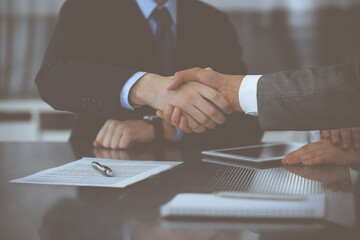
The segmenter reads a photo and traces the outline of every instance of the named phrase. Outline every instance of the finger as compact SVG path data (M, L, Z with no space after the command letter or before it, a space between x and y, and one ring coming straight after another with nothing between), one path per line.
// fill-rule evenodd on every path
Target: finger
M331 140L334 145L339 145L340 143L340 130L338 129L336 130L332 130L330 131L331 135Z
M210 67L208 67L203 70L212 70L210 71L214 70Z
M331 130L322 130L321 132L320 130L321 136L321 138L324 139L330 139L331 136L330 131Z
M288 154L286 156L282 161L282 163L286 164L289 163L298 163L305 159L305 157L306 157L310 156L315 157L316 152L321 151L328 148L327 147L326 144L325 145L323 141L321 141L313 143L309 144L308 144L304 146L299 149Z
M222 111L216 107L211 103L206 100L200 98L197 102L196 100L196 105L198 109L202 109L200 110L210 118L208 119L210 119L217 124L221 125L222 124L226 121L226 118ZM214 128L216 126L215 124Z
M188 121L186 117L182 115L180 119L179 129L180 129L186 133L188 134L193 133L193 130L192 132L188 125Z
M199 123L206 128L211 129L215 127L216 125L216 123L212 120L201 110L195 106L192 106L188 109L186 109L186 112L190 115Z
M343 128L345 129L340 129L341 141L341 145L342 149L346 151L350 150L351 146L351 135L350 128Z
M122 135L123 129L123 127L119 126L117 126L114 131L110 144L111 149L114 149L115 150L119 148L119 143Z
M303 147L286 155L285 158L282 159L282 163L285 164L296 163L301 156L307 154L308 152L309 151L305 148Z
M163 111L159 110L157 110L156 113L157 116L163 119Z
M182 112L180 108L176 107L175 107L172 115L171 116L171 121L172 125L173 125L178 128L179 128L180 120Z
M224 112L227 114L231 114L233 110L231 105L220 93L213 89L209 87L205 86L201 86L199 89L199 91L201 95L202 96L208 100L213 103Z
M352 140L354 148L358 150L360 149L360 128L352 128Z
M111 146L112 137L114 133L115 129L115 122L114 124L113 122L109 124L109 127L108 127L103 140L102 145L106 148L110 148Z
M94 140L101 146L103 146L103 142L106 135L106 133L110 123L110 120L107 120L97 135L96 139Z
M186 70L179 72L178 72L174 75L173 80L172 80L167 88L168 90L172 90L176 89L182 85L185 81L198 81L199 79L200 72L203 71L201 68L194 68Z
M126 132L124 132L120 140L119 144L119 148L122 149L127 149L131 147L132 145L132 138L131 134L129 134Z
M298 157L305 154L319 150L325 149L327 147L319 142L315 142L317 143L308 144L302 147L297 150L290 153L285 157L287 158L293 158Z
M203 126L192 117L188 114L184 113L184 114L187 119L189 127L191 130L192 131L198 133L202 133L206 131L206 128Z
M93 143L93 146L96 148L98 148L102 146L100 143L95 140Z
M164 119L165 120L170 123L171 123L171 116L174 110L174 107L171 105L166 105L164 109L163 115Z
M313 159L317 157L319 153L316 151L314 152L312 152L301 155L300 156L291 158L287 160L284 164L294 165L295 164L301 164L305 161L307 161Z

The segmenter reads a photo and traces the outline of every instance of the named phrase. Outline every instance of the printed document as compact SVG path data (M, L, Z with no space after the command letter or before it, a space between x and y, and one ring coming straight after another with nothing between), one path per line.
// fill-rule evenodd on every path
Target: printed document
M182 162L147 161L116 160L93 158L83 158L81 159L62 166L45 170L26 177L9 181L16 183L44 184L51 185L91 186L104 187L123 188L127 186L143 180L164 171L176 166ZM112 169L114 176L112 177L107 177L97 170L90 164L95 161Z

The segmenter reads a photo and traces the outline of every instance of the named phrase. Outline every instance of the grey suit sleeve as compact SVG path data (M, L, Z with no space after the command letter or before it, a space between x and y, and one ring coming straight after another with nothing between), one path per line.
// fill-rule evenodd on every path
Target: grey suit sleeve
M348 63L299 71L288 71L263 75L258 82L257 92L259 120L261 127L265 130L308 130L331 129L360 126L360 59L358 58Z

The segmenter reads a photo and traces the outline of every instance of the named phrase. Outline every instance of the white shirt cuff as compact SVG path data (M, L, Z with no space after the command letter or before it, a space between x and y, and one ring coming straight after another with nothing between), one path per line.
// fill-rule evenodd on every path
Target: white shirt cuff
M251 115L258 116L257 94L257 84L262 75L246 75L242 81L239 91L239 99L240 105L243 110L247 115Z
M173 140L171 141L176 142L181 141L183 136L183 131L179 129L177 129L177 133Z
M130 110L134 110L134 107L141 107L139 106L131 106L129 102L129 93L134 84L142 77L147 73L145 72L137 72L129 78L123 87L120 93L120 103L123 108Z
M313 143L321 140L321 136L320 131L316 130L317 131L311 131L307 132L307 139L308 143Z

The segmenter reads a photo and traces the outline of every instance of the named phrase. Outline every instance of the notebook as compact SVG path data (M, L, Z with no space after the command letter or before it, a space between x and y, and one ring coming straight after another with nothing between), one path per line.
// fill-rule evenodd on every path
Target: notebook
M278 200L256 199L234 198L228 198L219 196L212 194L199 194L183 193L176 196L170 201L162 206L161 205L160 212L163 217L184 217L237 218L258 218L291 219L324 219L325 215L325 195L323 194L307 196L306 200Z

